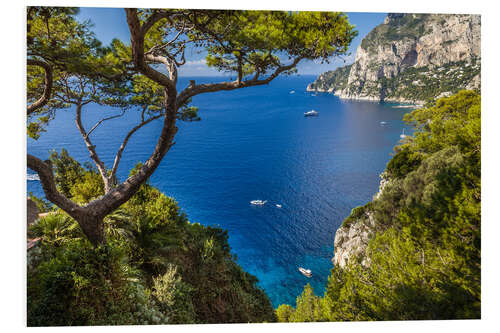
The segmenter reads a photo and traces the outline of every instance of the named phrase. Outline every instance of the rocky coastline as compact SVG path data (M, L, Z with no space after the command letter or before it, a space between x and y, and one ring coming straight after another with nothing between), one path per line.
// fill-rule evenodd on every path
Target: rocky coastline
M424 104L426 100L433 99L443 94L450 95L462 89L480 89L480 65L481 61L480 32L481 19L479 15L415 14L388 14L384 22L375 28L363 39L356 52L354 63L322 74L313 82L307 86L306 90L311 91L331 93L345 100L350 100Z

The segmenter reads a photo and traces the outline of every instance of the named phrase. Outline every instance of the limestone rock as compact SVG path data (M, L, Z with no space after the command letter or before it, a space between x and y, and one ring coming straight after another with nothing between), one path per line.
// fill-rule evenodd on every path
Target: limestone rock
M343 226L338 229L335 236L334 245L335 250L334 254L333 263L336 266L344 267L352 257L358 256L362 258L361 263L363 265L369 265L368 257L364 256L369 240L373 237L373 230L375 223L372 212L366 212L364 217L351 224L348 226Z
M370 265L369 258L365 255L368 243L375 233L376 221L374 218L373 212L367 209L362 215L353 222L347 225L342 225L337 231L335 235L334 246L334 256L332 260L334 266L345 267L351 258L358 257L361 259L361 265L365 266ZM390 181L390 180L385 172L380 175L379 191L374 196L374 201L380 196L384 189Z
M309 89L319 91L330 91L341 98L358 100L411 102L421 104L428 98L433 98L453 86L453 93L461 89L477 89L480 85L480 63L481 55L480 40L481 20L479 15L432 14L388 14L383 24L376 27L364 38L357 49L355 59L352 65L321 74L315 82L310 85ZM442 81L450 83L443 86Z

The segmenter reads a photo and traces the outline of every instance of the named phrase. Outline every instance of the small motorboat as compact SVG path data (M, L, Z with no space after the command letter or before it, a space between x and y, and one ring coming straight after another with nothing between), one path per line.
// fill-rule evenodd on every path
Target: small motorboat
M304 114L305 117L312 116L317 116L320 114L317 111L313 110L306 112Z
M296 91L292 90L291 89L290 94L294 94L295 92Z
M259 200L253 200L249 202L253 205L264 205L267 201L266 199L265 201Z
M388 123L384 121L382 121L381 120L380 125L385 125Z
M310 269L307 269L300 267L297 269L305 276L310 278L311 276L312 278L312 273Z
M277 209L278 208L282 208L282 205L280 204L276 204Z
M405 133L404 132L404 128L403 131L401 135L400 134L400 138L402 138L402 139L406 137Z

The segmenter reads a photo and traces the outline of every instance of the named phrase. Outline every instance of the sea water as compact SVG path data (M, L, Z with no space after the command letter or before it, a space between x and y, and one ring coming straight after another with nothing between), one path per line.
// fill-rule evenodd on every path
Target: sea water
M316 294L323 295L332 264L334 236L337 229L353 208L369 201L378 189L379 179L404 128L407 135L412 130L401 120L407 108L394 108L389 104L369 102L343 101L331 94L305 92L306 85L314 80L314 76L290 76L276 79L268 85L200 95L193 98L192 105L199 107L200 122L178 123L179 130L175 138L175 143L151 178L151 184L175 199L191 221L228 229L230 247L243 269L258 277L260 285L269 296L274 306L284 303L293 305L306 284L310 283ZM46 160L51 150L67 149L70 155L82 162L91 160L74 123L74 109L60 110L55 119L37 141L28 138L28 152ZM127 110L124 117L106 121L94 131L91 137L102 160L110 166L125 134L141 119L137 110ZM124 180L132 167L139 161L145 161L153 150L163 122L158 119L133 135L125 151L118 171L119 179ZM84 124L88 130L102 117L120 113L120 111L88 104L84 111ZM44 196L39 181L32 170L28 170L28 190L39 196ZM180 80L179 88L184 88L193 78L198 83L223 80L219 78L198 77ZM305 277L296 269L301 266L312 270L312 278ZM304 117L304 113L313 109L319 112L318 117ZM268 200L264 206L251 205L250 200Z

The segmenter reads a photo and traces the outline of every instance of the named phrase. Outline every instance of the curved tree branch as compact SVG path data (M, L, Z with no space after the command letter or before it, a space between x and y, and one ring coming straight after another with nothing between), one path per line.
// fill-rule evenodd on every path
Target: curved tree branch
M118 186L113 188L103 196L90 202L85 208L90 212L95 219L102 219L131 198L145 181L149 178L159 165L165 155L173 144L173 139L177 131L176 123L177 107L176 99L177 95L176 87L168 77L161 73L156 71L145 63L144 54L144 34L148 29L141 29L136 9L125 9L127 16L127 20L131 34L131 41L134 64L140 72L159 84L164 86L165 113L163 127L154 150L148 159L138 171Z
M32 170L36 171L39 176L41 184L45 194L46 198L71 215L74 212L78 211L82 208L59 192L56 187L56 185L51 165L34 156L27 153L27 166Z
M116 175L117 169L121 159L122 154L129 140L134 133L144 126L157 119L161 118L165 114L161 113L157 115L150 118L146 120L145 121L143 116L142 119L141 123L140 123L130 130L124 139L115 156L115 158L110 177L113 179L117 176Z
M44 61L36 59L27 59L27 66L38 66L43 68L45 72L45 85L44 90L41 97L36 101L27 107L27 114L28 116L37 110L45 105L49 101L52 90L53 82L53 71L52 66Z
M98 213L92 210L92 206L89 209L88 205L83 207L78 205L66 197L57 190L51 166L47 163L32 155L27 154L27 166L39 175L41 184L47 199L63 210L77 221L84 233L93 244L97 245L105 242L102 218Z
M145 59L151 62L164 64L169 74L169 79L170 79L173 86L175 86L177 82L177 68L176 66L177 62L170 56L171 57L166 57L157 55L147 54L146 56L145 54Z
M177 111L175 106L176 90L170 91L166 89L164 91L166 103L166 112L164 115L164 122L161 133L154 150L150 157L136 173L98 199L89 203L86 207L93 211L97 212L103 218L131 198L145 181L150 177L159 165L165 155L173 144L173 139L177 131L176 122L176 115Z
M123 109L121 113L117 115L112 116L104 118L98 121L86 134L87 137L100 125L105 121L113 119L120 117L121 117L125 114L125 110Z
M237 80L217 83L201 84L199 85L191 84L180 93L177 98L177 104L180 106L187 102L192 97L202 93L213 92L224 90L233 90L245 87L255 86L267 84L283 72L293 69L303 57L294 58L294 61L288 65L278 67L271 75L264 79L258 79L258 71L252 79L242 81L238 78Z
M104 188L105 194L111 190L111 183L109 178L107 174L107 170L105 165L100 159L95 149L95 145L93 145L90 139L83 126L81 119L82 105L77 103L76 108L76 115L75 119L76 125L84 141L89 152L91 158L94 162L99 171L104 183Z
M169 89L175 89L175 84L164 74L151 68L145 61L144 42L144 37L147 32L154 24L158 20L167 16L162 12L156 12L145 22L142 28L137 13L137 9L132 8L130 9L125 9L127 18L127 21L131 35L131 45L133 62L139 71L150 79Z

